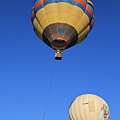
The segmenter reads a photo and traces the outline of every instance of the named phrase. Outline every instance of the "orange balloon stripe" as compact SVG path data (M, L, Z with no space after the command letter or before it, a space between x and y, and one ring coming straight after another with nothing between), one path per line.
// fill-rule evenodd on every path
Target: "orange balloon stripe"
M33 11L30 17L31 20L34 16L34 13Z
M91 24L93 27L94 23L94 20L92 19Z
M85 4L84 0L74 0L74 2L78 2L84 6L85 8L86 6L86 2Z
M42 0L42 1L37 3L34 7L34 10L38 9L36 8L38 7L43 4L45 4L43 3L47 1L46 0Z
M92 11L89 7L86 7L86 10L90 13L91 17L93 16L93 12Z

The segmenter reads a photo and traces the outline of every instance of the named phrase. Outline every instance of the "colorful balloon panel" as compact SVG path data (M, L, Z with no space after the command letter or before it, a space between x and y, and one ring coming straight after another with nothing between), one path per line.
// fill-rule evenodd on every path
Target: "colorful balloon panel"
M33 8L31 12L31 19L33 26L35 32L37 36L47 44L47 45L56 50L63 50L70 47L74 46L74 45L79 43L84 40L92 28L94 24L94 17L93 13L94 9L92 2L89 0L35 0Z

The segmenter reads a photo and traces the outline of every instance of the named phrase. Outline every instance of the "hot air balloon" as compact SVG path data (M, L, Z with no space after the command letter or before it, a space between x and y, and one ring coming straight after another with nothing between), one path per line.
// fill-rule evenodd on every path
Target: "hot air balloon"
M43 41L45 43L50 47L55 50L56 50L55 59L61 59L62 57L62 51L75 45L79 43L85 39L92 28L94 24L94 17L93 13L94 9L93 2L92 4L91 0L35 0L34 3L34 5L31 11L31 16L30 16L33 27L35 32L39 39Z
M101 97L91 94L85 94L80 96L79 96L74 100L70 106L69 110L69 114L70 120L109 120L110 113L109 108L107 104Z

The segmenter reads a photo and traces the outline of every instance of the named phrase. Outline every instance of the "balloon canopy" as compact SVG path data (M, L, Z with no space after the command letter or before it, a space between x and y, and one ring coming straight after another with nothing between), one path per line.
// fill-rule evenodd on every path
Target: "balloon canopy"
M91 0L35 0L34 3L34 5L31 12L31 21L35 32L39 39L40 39L50 47L57 51L59 53L58 51L61 51L65 49L69 48L79 43L85 39L92 28L94 24L94 17L93 13L94 9L93 2L92 4Z
M92 94L85 94L80 96L79 96L76 98L75 99L71 104L69 110L69 114L70 120L109 120L110 113L109 108L109 107L105 101L100 97Z

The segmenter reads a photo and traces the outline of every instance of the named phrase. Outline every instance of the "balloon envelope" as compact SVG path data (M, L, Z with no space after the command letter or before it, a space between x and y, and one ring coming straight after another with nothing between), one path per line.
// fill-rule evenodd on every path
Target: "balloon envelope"
M54 49L57 50L63 50L67 48L71 47L79 43L84 40L92 28L94 24L94 18L93 13L94 9L93 2L92 4L91 0L35 0L33 8L31 12L31 21L35 32L37 36L49 46Z
M69 114L70 120L108 120L110 115L109 107L105 101L100 97L92 94L86 94L84 95L78 96L72 103L70 106L69 110Z

